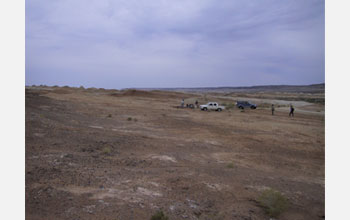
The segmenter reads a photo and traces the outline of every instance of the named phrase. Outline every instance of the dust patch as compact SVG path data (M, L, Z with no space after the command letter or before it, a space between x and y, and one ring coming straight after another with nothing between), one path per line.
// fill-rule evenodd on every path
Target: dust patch
M43 133L34 133L34 136L42 138L43 137L47 134Z
M103 129L103 127L99 126L98 126L91 125L89 126L90 128Z
M164 161L168 161L176 163L178 161L173 157L165 155L154 155L150 157L153 159L156 159Z
M261 185L262 186L256 186L251 185L247 186L247 188L254 189L260 192L271 189L270 187Z
M137 190L137 192L143 195L150 196L154 196L158 197L162 196L162 194L158 192L152 191L148 189L142 187L138 187Z
M229 153L222 152L218 153L212 153L211 156L219 163L225 163L232 162L234 158L234 154L233 153Z
M69 187L61 188L57 188L60 190L69 192L75 194L80 195L88 193L93 193L91 194L98 193L100 190L98 188L88 187L72 186L67 186Z
M213 183L215 184L211 183L204 182L205 185L212 190L216 191L220 191L224 188L226 187L219 184Z
M60 190L72 193L77 195L90 194L92 199L96 199L101 200L107 198L116 198L122 200L126 202L131 202L136 203L141 202L150 198L158 197L162 197L163 195L162 193L157 191L148 189L143 187L132 187L126 186L128 187L116 185L118 186L116 186L111 188L103 189L91 187L71 186L70 186L63 188L59 188ZM121 188L116 188L119 186Z

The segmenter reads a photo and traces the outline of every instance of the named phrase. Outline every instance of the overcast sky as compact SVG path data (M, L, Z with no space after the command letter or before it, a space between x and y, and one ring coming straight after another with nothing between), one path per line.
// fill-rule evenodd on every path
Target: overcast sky
M104 88L157 87L189 87L265 85L288 84L301 85L325 82L325 73L324 0L191 0L58 0L54 1L44 0L26 0L26 85L36 84L80 86Z

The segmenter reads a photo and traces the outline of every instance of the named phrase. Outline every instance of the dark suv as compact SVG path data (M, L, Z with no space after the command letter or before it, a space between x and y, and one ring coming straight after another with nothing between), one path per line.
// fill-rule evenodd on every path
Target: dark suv
M247 101L237 101L236 106L240 109L244 109L246 107L253 109L256 109L257 105L256 107L256 104L253 104Z

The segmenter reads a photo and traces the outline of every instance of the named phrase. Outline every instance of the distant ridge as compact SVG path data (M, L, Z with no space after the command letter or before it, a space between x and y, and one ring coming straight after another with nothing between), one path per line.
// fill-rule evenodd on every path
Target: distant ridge
M243 92L247 93L264 92L282 92L305 93L325 93L325 82L320 84L302 85L267 85L240 87L206 87L184 88L137 88L143 90L155 90L172 91L195 92L209 92L226 93Z

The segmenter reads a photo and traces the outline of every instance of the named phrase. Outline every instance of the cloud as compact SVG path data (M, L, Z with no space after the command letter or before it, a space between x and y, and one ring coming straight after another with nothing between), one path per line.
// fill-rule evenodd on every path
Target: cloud
M189 1L167 1L163 0L151 1L65 0L50 2L42 0L28 0L26 4L26 84L79 85L110 88L141 87L232 86L264 84L304 84L324 82L324 0L307 1L280 1L274 0L230 1L226 0L220 1L203 0Z

